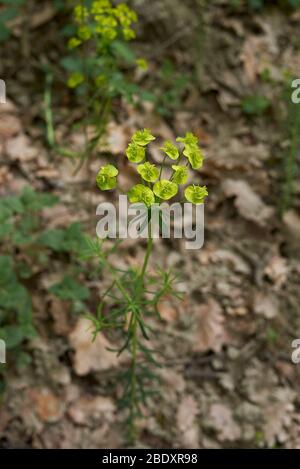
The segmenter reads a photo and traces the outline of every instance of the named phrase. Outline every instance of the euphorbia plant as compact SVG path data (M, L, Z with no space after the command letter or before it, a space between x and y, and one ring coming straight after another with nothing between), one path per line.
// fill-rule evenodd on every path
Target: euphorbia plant
M141 415L141 405L146 403L148 395L153 392L151 383L156 376L152 368L159 365L155 353L147 344L151 334L151 330L147 320L153 314L159 317L158 306L159 301L166 295L172 295L180 300L181 296L174 287L176 282L176 276L171 272L161 270L154 275L149 273L148 265L153 251L153 239L151 233L151 208L156 203L159 208L162 203L175 197L181 190L181 186L187 183L189 175L189 168L196 170L201 168L204 160L202 151L199 147L197 137L190 132L183 138L176 139L183 146L182 150L170 141L166 141L161 149L163 153L162 164L158 167L150 162L147 155L147 147L155 138L148 129L135 132L125 154L130 162L137 165L137 173L141 176L141 181L130 189L127 195L130 202L144 204L148 213L148 233L147 246L143 262L140 268L133 268L123 271L113 266L108 259L108 254L102 246L92 245L93 249L97 254L103 267L107 268L112 278L112 283L103 295L96 316L90 316L94 326L94 338L100 330L118 330L124 341L118 351L118 355L126 350L130 356L130 366L122 375L124 383L124 394L122 402L128 413L131 439L135 438L135 418ZM117 187L118 168L109 164L100 168L96 178L97 185L100 190L111 190ZM187 201L193 204L203 204L208 193L206 187L194 184L186 186L183 192ZM167 177L167 168L165 164L167 158L176 161L176 165L172 165ZM104 309L106 297L110 298L114 301L108 311Z

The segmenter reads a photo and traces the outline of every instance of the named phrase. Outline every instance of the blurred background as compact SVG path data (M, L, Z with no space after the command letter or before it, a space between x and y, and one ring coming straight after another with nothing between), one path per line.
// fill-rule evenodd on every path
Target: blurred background
M127 412L118 408L119 387L118 374L129 365L124 357L118 357L106 349L115 346L118 338L101 332L92 344L87 314L95 315L98 302L110 281L95 260L84 260L85 233L95 236L97 205L104 200L115 201L118 194L98 192L94 178L102 163L112 162L122 168L119 177L124 188L136 182L134 171L123 156L133 131L147 126L159 140L150 147L152 161L157 162L161 140L175 138L191 130L198 138L207 159L196 180L208 187L209 195L205 208L205 244L201 250L187 252L183 240L156 240L150 268L160 265L181 274L184 298L181 303L166 295L158 306L162 321L150 319L153 332L151 344L161 355L159 395L151 398L138 423L137 447L162 448L300 448L300 365L292 362L292 341L300 337L299 285L300 205L299 150L300 104L292 103L292 81L300 77L300 0L151 0L133 0L125 3L137 13L138 21L132 26L137 36L105 46L84 41L90 32L81 30L82 47L71 40L77 37L72 8L92 2L15 0L2 0L0 7L0 79L6 83L6 103L0 103L0 339L6 340L6 364L0 364L0 448L126 448L126 428L122 425ZM145 241L124 240L113 254L115 264L122 268L135 267L142 263Z

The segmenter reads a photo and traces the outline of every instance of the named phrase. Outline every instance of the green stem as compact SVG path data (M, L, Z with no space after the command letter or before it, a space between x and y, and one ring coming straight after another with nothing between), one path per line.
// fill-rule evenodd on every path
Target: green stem
M130 405L129 428L129 437L132 443L136 438L136 431L135 422L137 403L137 358L137 336L138 324L137 317L136 313L132 313L134 315L131 333L132 335L130 353L131 351L131 364L130 369L131 373L130 388Z
M51 71L46 72L46 85L44 97L45 114L46 128L47 136L47 140L50 146L53 147L55 146L55 137L53 124L52 107L52 103L51 90L53 78Z
M182 159L183 155L181 154L178 159L176 163L176 165L180 165L179 164ZM170 181L172 181L174 176L176 172L177 171L173 170L170 178Z
M163 161L160 168L159 179L160 182L162 176L162 172L164 167L167 156L168 155L164 155Z
M88 146L88 126L87 122L89 114L89 77L87 71L86 58L84 46L80 50L81 59L82 67L82 71L85 83L85 91L83 101L83 113L84 111L83 125L84 145L84 149L81 153L79 163L75 169L73 175L76 176L79 172L83 166L86 159L86 154ZM84 0L81 0L80 3L82 11L81 22L81 26L85 26L84 7Z
M291 126L290 139L290 145L286 159L284 171L285 171L285 177L282 197L280 211L282 217L286 210L290 207L294 190L294 181L296 173L297 167L297 154L299 147L299 139L300 117L300 113L295 108L291 107L289 111L290 115L289 122ZM293 103L289 106L295 106Z
M99 125L98 130L96 135L90 142L86 140L84 152L82 153L80 161L73 174L77 175L82 168L85 162L89 160L100 139L104 134L106 129L107 119L110 113L110 108L111 104L110 99L104 101L99 119Z
M52 91L51 91L53 79L53 75L50 69L46 69L46 83L44 95L44 110L46 127L46 131L47 141L50 147L57 152L62 155L74 159L79 155L75 152L67 149L61 146L56 143L54 126L53 122L52 103Z
M149 236L147 244L147 248L146 252L142 269L140 277L141 281L142 285L143 284L144 278L146 271L149 259L152 251L153 245L153 239ZM149 225L150 227L150 224ZM150 228L151 230L151 227Z
M137 364L138 342L138 326L140 310L132 311L133 319L130 334L131 332L131 363L130 400L130 428L129 426L131 442L134 442L136 435L135 420L138 400L137 395ZM147 247L138 283L137 296L138 302L140 302L142 298L142 292L143 292L145 276L153 247L153 240L151 236L151 212L149 212L148 225L148 236Z

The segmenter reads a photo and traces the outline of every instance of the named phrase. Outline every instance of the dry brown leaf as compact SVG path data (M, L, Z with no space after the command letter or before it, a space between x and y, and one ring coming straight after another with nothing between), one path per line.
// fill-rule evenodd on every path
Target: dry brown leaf
M274 213L274 209L266 205L259 196L255 193L251 187L246 181L240 180L227 179L223 184L224 192L226 197L230 197L235 196L235 205L238 211L242 217L248 220L255 222L259 225L264 226L266 223Z
M218 302L213 299L209 299L207 303L200 305L196 311L197 331L194 340L194 350L201 352L212 350L218 353L222 348L222 347L227 340L227 335L224 326L224 317L222 309Z
M238 424L234 421L231 409L225 405L221 403L214 403L211 407L209 412L208 421L208 425L214 429L217 433L218 439L221 441L231 441L238 440L241 436L241 430Z
M80 183L89 179L89 172L87 164L82 167L80 171L75 174L75 170L77 165L76 160L67 158L60 159L60 184L63 186L70 187L71 184Z
M207 148L207 155L206 162L209 166L218 168L219 169L225 169L229 171L234 169L243 172L248 171L254 167L261 167L261 162L262 162L269 158L269 149L267 145L261 142L250 146L246 146L242 138L231 137L229 141L223 130L217 142L214 141L211 146ZM268 183L268 179L265 173L259 173L260 177L264 180L264 188Z
M0 410L0 431L2 435L5 431L7 425L11 419L12 418L11 413L2 407Z
M100 371L112 368L118 366L118 361L116 354L107 350L108 347L112 348L112 346L103 334L99 333L94 342L92 342L91 327L91 322L86 319L82 318L79 319L75 328L69 336L70 344L75 349L74 364L74 368L77 374L81 376L87 374L92 371Z
M165 383L168 390L172 390L176 396L176 393L183 393L185 389L186 385L186 383L182 375L178 371L170 369L171 368L162 368L159 372L163 382Z
M172 322L176 320L178 316L178 313L176 308L171 302L166 299L163 299L158 303L157 308L161 318L165 321L168 322Z
M256 82L259 75L267 68L270 73L272 78L275 80L282 79L280 67L276 66L274 60L279 51L277 38L274 33L274 28L266 21L257 20L264 32L264 35L251 35L246 38L241 55L241 59L244 67L244 71L246 80L246 84L252 85Z
M105 150L113 155L124 154L130 140L130 137L132 133L132 129L128 127L123 124L121 125L111 121L108 125L105 140ZM102 142L101 141L100 147L102 151L104 150Z
M100 396L83 396L74 402L70 407L68 413L71 418L75 423L80 424L87 425L90 419L97 420L104 417L105 420L112 421L113 419L113 415L116 409L113 401L111 398Z
M30 27L33 29L39 27L44 24L50 21L57 14L57 10L52 6L54 5L48 4L50 5L46 5L39 11L35 12L31 15L30 20Z
M289 433L289 428L292 423L292 413L294 409L293 401L296 394L288 388L278 388L273 395L273 401L270 402L264 410L264 419L265 421L263 431L266 441L269 447L272 447L276 442L283 443L287 440Z
M5 114L1 113L0 122L0 138L6 140L18 134L21 130L22 126L20 121L19 118L14 115L10 114Z
M264 270L265 275L271 280L273 281L274 285L278 288L282 287L286 282L287 281L288 273L288 267L286 259L280 256L276 255L272 256L268 263L268 264Z
M263 405L269 402L270 397L272 397L274 390L278 383L278 378L276 374L273 369L260 361L254 358L245 370L245 375L242 383L242 387L251 402L257 403Z
M52 391L47 388L38 389L36 388L28 390L28 395L30 399L34 405L34 409L36 414L42 421L51 423L59 421L62 417L64 412L62 401L58 397L54 395Z
M259 315L263 316L267 319L271 319L278 315L279 311L279 304L277 299L274 295L272 296L269 294L262 292L257 292L255 295L253 309L254 307L254 312Z
M250 267L240 256L233 252L229 250L225 249L219 249L214 253L212 257L213 261L217 261L227 262L232 265L234 271L242 274L249 275L251 271Z
M171 296L164 296L159 302L157 307L160 315L163 320L167 322L172 322L179 318L180 315L186 313L189 308L189 303L187 295L179 302L174 300Z
M35 159L38 154L37 148L33 147L28 137L23 134L21 134L13 138L12 138L6 142L6 151L8 155L12 160L29 161Z
M17 113L17 108L15 104L7 97L6 96L6 101L5 103L1 103L0 110L1 119L4 115L10 114L14 114Z
M251 84L255 83L257 78L258 72L258 61L256 56L257 46L257 36L250 36L245 41L241 55L241 59L243 63L245 75L249 83Z
M225 88L221 89L217 96L217 101L221 108L224 112L228 112L229 108L234 106L236 107L240 105L240 98L236 96L229 90ZM229 163L227 162L227 164L231 164Z
M61 227L66 227L75 222L78 221L78 212L73 214L70 210L70 207L60 203L50 208L45 208L43 211L43 217L47 225L50 229Z
M53 327L55 333L59 335L67 335L70 331L69 316L68 312L69 308L68 307L68 303L61 300L53 296L50 299L50 312L54 322Z
M28 25L30 29L34 29L41 26L49 21L57 14L57 10L50 4L43 6L43 8L37 11L30 15L29 20L29 25ZM9 21L8 24L14 35L17 37L21 36L23 30L22 26L26 20L22 15L18 15L17 17Z
M191 395L186 395L181 401L177 410L176 420L178 429L180 433L180 443L183 447L188 448L197 448L199 445L199 430L196 417L198 413L198 405L193 396Z
M9 171L7 167L3 166L4 167L0 167L0 185L1 189L0 190L0 194L2 194L3 188L9 187L8 186L8 181L12 179L12 175Z
M222 24L227 28L234 31L235 35L239 36L240 37L244 37L245 35L245 31L243 22L239 21L239 19L237 18L229 17L226 17L222 18Z
M60 177L60 172L58 169L52 168L48 166L46 166L36 170L36 176L39 178L43 178L49 180L54 179L58 180Z
M243 306L232 306L234 307L229 306L226 308L226 312L231 316L238 316L242 317L248 314L249 311L248 311L247 307Z
M286 227L288 232L291 236L294 242L295 241L298 245L300 242L300 218L298 214L294 210L290 210L285 213L283 217L283 221Z

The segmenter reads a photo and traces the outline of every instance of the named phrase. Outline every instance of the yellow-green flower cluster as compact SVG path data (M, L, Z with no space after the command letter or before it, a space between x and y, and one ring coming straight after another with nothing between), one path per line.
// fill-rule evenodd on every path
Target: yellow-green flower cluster
M117 5L114 11L115 16L118 20L122 29L122 33L125 39L125 40L129 40L134 39L136 35L134 30L132 28L132 24L136 22L137 22L137 16L136 12L129 8L126 4L122 3L118 5Z
M198 138L194 135L191 133L187 133L185 137L179 137L175 140L184 144L184 148L183 155L187 157L193 169L198 169L202 167L204 158L202 151L198 145Z
M78 24L82 24L89 16L89 12L86 6L79 4L74 7L74 16L75 20Z
M198 145L198 138L191 133L187 133L185 137L178 137L177 141L184 144L182 155L176 145L169 141L164 142L162 149L165 154L165 158L168 157L173 160L178 160L177 164L172 166L173 171L170 179L161 179L162 168L158 168L153 164L147 161L143 162L146 158L146 148L155 138L149 129L143 129L134 133L126 151L126 155L129 161L138 165L136 170L141 177L142 183L136 184L129 190L128 195L130 202L135 203L139 202L143 203L148 207L156 203L173 198L179 192L179 185L187 184L189 172L188 169L189 163L193 170L201 167L203 163L203 155L202 151ZM99 188L103 190L108 190L115 187L116 182L117 170L112 165L108 165L100 169L97 178L97 183ZM184 193L186 200L194 204L203 204L205 199L208 194L206 186L201 186L193 184L185 188ZM188 161L185 165L180 165L181 157L186 157Z
M137 59L136 60L136 64L140 69L145 71L148 70L149 66L148 61L144 58L139 58Z
M71 38L69 42L69 48L75 48L84 42L92 38L93 35L102 39L108 42L111 42L120 36L127 40L135 39L135 32L132 28L133 23L137 22L137 14L124 3L122 3L114 7L110 1L111 0L94 0L89 9L85 6L79 5L75 6L74 11L74 18L77 25L77 32L76 36Z
M82 73L78 72L74 72L69 78L68 81L68 87L73 88L75 88L84 82L84 77Z
M126 155L131 163L141 163L145 159L146 155L146 151L145 147L152 141L156 139L151 133L149 129L146 129L135 132L132 137L132 141L129 145L126 151Z
M96 177L96 182L99 189L104 190L110 190L116 187L116 182L117 184L116 178L118 174L118 171L116 167L112 165L108 164L100 169Z

